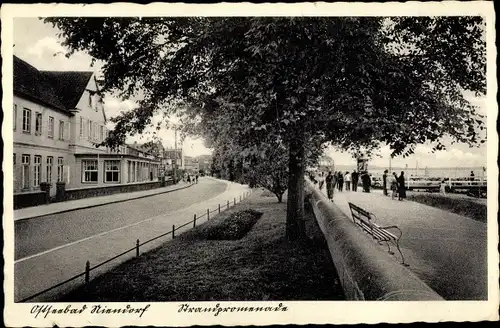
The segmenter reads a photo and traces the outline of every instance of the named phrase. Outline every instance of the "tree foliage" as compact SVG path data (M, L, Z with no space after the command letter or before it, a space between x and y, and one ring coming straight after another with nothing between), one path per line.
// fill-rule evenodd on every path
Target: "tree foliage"
M217 147L231 139L232 147L249 156L266 155L266 144L283 146L288 152L289 193L287 215L287 235L301 235L303 211L303 177L307 158L317 158L324 142L331 142L340 148L352 151L374 149L384 143L389 145L394 156L411 154L416 144L431 142L437 151L444 147L440 142L444 136L450 136L457 141L473 145L479 141L478 129L484 126L475 109L463 96L463 90L469 90L483 95L485 91L485 47L481 17L323 17L272 17L100 18L48 18L44 20L58 27L70 52L84 50L96 59L104 61L105 90L120 90L125 98L139 92L144 96L137 109L120 115L113 119L117 126L106 143L112 146L123 141L129 132L140 132L151 123L151 116L172 101L181 101L187 105L175 110L182 113L191 131L204 136Z

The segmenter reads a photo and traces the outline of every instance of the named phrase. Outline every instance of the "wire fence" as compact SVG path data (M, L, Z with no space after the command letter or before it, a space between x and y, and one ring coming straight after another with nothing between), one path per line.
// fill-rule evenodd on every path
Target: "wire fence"
M113 257L102 262L94 266L90 266L90 261L86 261L85 266L85 271L82 272L72 277L23 299L18 302L26 302L73 281L81 277L84 277L84 285L87 286L90 282L90 274L92 271L129 253L135 251L135 256L140 257L140 247L166 236L171 235L173 240L176 237L175 232L187 226L192 224L194 229L198 221L198 224L202 218L206 217L209 222L212 213L217 212L212 218L233 206L242 201L246 198L251 195L251 190L245 192L239 196L239 202L237 202L237 198L233 198L232 202L228 199L226 204L220 204L213 210L207 208L206 212L200 215L194 214L193 218L194 219L177 227L173 224L171 230L141 243L139 239L136 238L135 247L126 250Z

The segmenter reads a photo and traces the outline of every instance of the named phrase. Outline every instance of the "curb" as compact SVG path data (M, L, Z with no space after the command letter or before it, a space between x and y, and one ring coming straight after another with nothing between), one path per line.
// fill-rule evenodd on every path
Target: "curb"
M192 183L192 184L178 188L160 192L152 194L144 195L131 198L124 199L102 203L82 206L69 209L60 210L50 213L23 218L18 219L14 219L14 223L16 222L28 220L42 217L50 215L64 213L73 211L77 210L90 208L112 204L138 199L164 194L184 189L188 188L194 185L196 183Z

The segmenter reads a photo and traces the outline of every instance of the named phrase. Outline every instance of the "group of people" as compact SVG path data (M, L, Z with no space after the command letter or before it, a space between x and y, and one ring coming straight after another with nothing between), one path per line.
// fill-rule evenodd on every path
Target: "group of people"
M347 191L357 191L358 183L361 176L362 183L363 187L363 191L369 192L371 184L371 180L369 174L365 172L358 173L355 169L352 173L348 171L344 173L339 171L333 173L330 171L325 178L319 182L319 188L322 189L324 183L326 185L326 189L328 198L332 201L333 197L335 188L341 192L345 189ZM322 172L321 176L324 176L324 172ZM313 177L313 182L317 182Z
M198 179L199 177L197 173L195 176L191 177L192 176L186 173L183 178L184 182L190 183L193 182L198 183Z
M341 192L345 189L347 191L357 191L358 183L361 178L361 184L363 188L363 192L370 192L371 185L372 183L370 174L366 171L358 172L355 170L352 172L345 172L345 173L337 171L333 173L330 170L324 179L319 179L319 188L322 189L324 184L326 186L327 196L331 201L333 198L335 188L336 189ZM388 190L388 186L392 192L392 199L397 195L398 199L402 200L406 198L406 189L404 172L402 171L399 176L394 172L390 176L388 170L385 170L382 178L383 182L383 194L387 196L389 195ZM316 184L318 182L314 176L315 175L310 175L311 180ZM322 172L320 177L324 177L324 172Z
M406 189L404 172L402 170L399 177L394 171L390 179L390 188L392 192L391 194L392 200L398 194L398 200L402 201L402 200L406 198ZM383 191L384 195L388 196L388 191L387 189L389 177L388 170L385 170L382 178L383 180Z

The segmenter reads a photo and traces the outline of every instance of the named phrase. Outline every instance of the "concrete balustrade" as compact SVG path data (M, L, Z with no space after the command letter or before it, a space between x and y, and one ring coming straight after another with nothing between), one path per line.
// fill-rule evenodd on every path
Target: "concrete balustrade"
M406 267L402 265L383 248L379 246L374 239L357 227L339 208L316 189L310 182L306 181L309 196L309 201L319 225L326 239L331 257L339 275L341 284L347 299L352 300L408 301L433 300L445 300L428 286Z

